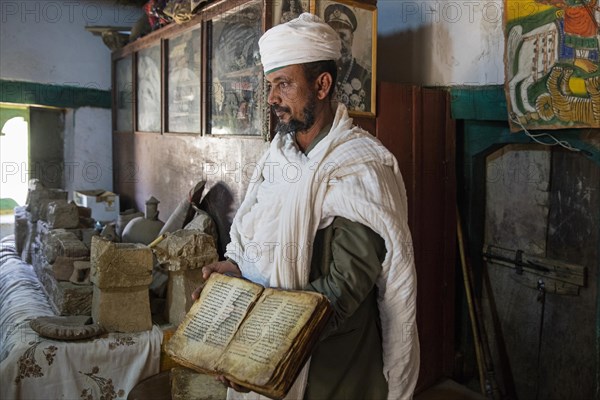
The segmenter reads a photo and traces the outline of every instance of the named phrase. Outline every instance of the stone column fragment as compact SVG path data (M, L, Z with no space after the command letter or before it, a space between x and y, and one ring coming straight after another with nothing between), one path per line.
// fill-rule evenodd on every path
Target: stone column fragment
M153 261L152 252L146 245L126 243L113 243L95 235L92 239L91 256L91 272L90 279L94 286L92 304L92 318L110 332L136 332L152 329L152 324L149 299L149 285L152 280L152 271Z
M153 249L157 257L158 262L168 270L169 277L167 289L167 318L171 324L178 325L192 306L191 296L192 292L203 282L201 268L208 264L218 261L218 257L213 236L197 230L179 230L170 234Z

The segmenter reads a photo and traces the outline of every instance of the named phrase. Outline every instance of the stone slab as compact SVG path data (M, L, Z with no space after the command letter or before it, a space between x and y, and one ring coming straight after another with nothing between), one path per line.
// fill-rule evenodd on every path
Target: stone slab
M81 257L88 257L90 252L86 246L77 237L73 232L69 232L63 229L50 230L46 236L45 234L44 248L43 248L46 258L50 264L54 263L56 257L60 256L76 258Z
M28 230L28 222L31 217L30 213L26 211L26 207L22 206L18 207L15 207L14 211L15 215L15 223L14 227L15 241L16 250L17 254L22 254L23 249L27 238Z
M68 192L58 189L52 189L44 188L42 184L38 182L30 182L27 200L27 209L31 214L32 218L32 222L36 222L39 219L45 219L48 205L51 201L58 200L67 200L68 196Z
M71 257L57 256L52 265L53 274L56 280L61 281L70 281L71 276L73 275L74 267L74 262L88 261L90 259L87 257Z
M91 285L90 276L91 263L88 261L74 261L73 266L73 272L69 280L72 283L79 285Z
M34 269L43 287L47 294L51 304L58 315L91 315L92 305L92 291L93 289L91 285L84 286L80 285L76 285L69 282L59 282L54 278L52 268L48 263L44 265L34 265Z
M132 288L102 289L93 285L92 314L93 320L110 332L136 332L148 330L152 329L152 323L149 300L149 292L147 286Z
M70 229L77 228L79 225L79 212L77 207L74 203L70 203L65 200L57 200L49 202L47 209L46 221L51 229L63 228Z
M193 269L199 269L208 264L218 261L218 256L214 240L211 235L202 232L197 230L179 230L172 233L167 234L166 238L156 245L154 249L158 262L169 270L174 271Z
M169 278L167 288L167 304L166 309L168 322L174 325L179 325L183 320L186 314L190 309L193 303L190 295L204 282L201 269L193 269L195 270L175 271L169 271Z
M213 377L208 375L199 373L190 369L181 367L176 367L171 370L171 396L172 400L187 400L191 399L200 400L225 400L227 397L227 388Z
M141 286L150 284L152 280L153 257L152 252L147 246L141 244L125 243L113 243L95 235L92 239L91 258L91 279L92 283L100 288L121 288Z

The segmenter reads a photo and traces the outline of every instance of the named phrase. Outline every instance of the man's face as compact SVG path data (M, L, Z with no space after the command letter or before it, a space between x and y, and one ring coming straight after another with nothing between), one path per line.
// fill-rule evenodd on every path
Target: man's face
M334 28L339 36L342 44L341 51L341 56L342 60L350 60L352 57L352 53L353 33L351 29L339 26Z
M274 114L277 116L278 120L276 131L283 133L301 132L308 130L314 123L315 117L314 113L316 105L316 89L313 83L308 82L303 69L301 65L291 65L270 73L266 77L270 87L268 101Z

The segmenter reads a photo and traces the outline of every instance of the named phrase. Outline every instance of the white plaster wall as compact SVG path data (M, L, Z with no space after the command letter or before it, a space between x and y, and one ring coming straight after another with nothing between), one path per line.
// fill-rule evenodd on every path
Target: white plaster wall
M115 0L45 1L22 0L18 1L1 0L0 5L0 79L111 90L111 54L100 38L85 30L85 26L133 26L142 14L142 9L115 5ZM72 195L72 190L101 188L113 190L112 159L111 114L109 109L84 107L76 109L68 109L65 116L64 171L65 188Z
M75 110L70 110L66 113L65 122L65 163L64 176L65 188L71 197L74 190L103 189L113 191L113 185L111 115L111 110L87 107L83 107Z
M1 0L0 5L0 48L2 55L0 59L0 77L3 79L35 82L49 84L79 86L106 90L111 88L110 69L110 50L104 45L100 36L96 36L85 30L86 26L102 25L117 26L132 26L141 14L141 10L128 7L116 6L112 0L46 1L23 0L19 1Z
M502 84L504 79L503 55L504 43L502 27L502 0L455 1L447 0L378 0L378 79L393 82L443 86L464 85L485 85Z

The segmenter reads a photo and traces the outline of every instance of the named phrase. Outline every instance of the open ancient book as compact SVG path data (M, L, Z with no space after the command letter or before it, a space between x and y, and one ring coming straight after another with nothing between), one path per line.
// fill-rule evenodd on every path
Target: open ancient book
M213 273L207 281L199 299L195 302L166 347L167 353L178 363L201 372L213 375L223 375L231 381L271 398L284 398L310 354L331 314L331 307L326 297L319 293L265 288L246 280Z

